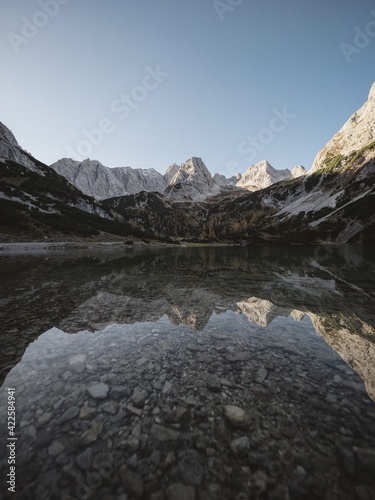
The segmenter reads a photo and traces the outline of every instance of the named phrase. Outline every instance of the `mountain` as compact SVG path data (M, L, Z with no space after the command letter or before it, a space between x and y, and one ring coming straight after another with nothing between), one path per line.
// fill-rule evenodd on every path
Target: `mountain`
M291 172L289 169L281 170L275 170L268 162L264 160L254 165L250 166L246 172L244 173L236 184L237 187L241 187L251 191L256 191L270 186L278 182L305 175L305 171L304 167L300 166L295 167Z
M164 175L164 179L167 185L169 184L177 172L180 168L180 165L178 165L175 163L169 167Z
M0 121L0 160L10 160L28 168L31 170L36 170L36 166L31 157L31 155L21 148L12 132L2 123Z
M110 168L103 166L99 161L92 161L88 159L82 162L75 161L71 159L64 158L51 165L54 170L64 177L84 193L99 200L119 196L137 193L143 191L163 193L168 184L160 173L153 169L134 169L130 167Z
M212 188L212 179L206 170L199 171L200 162L194 160L187 162L186 167L177 171L172 181L173 189L172 195L176 197L182 191L181 200L185 201L181 208L170 197L168 204L162 195L157 201L163 215L155 215L155 200L152 196L138 204L129 201L113 200L104 206L109 210L117 211L116 205L121 206L122 216L134 224L140 223L144 229L157 231L157 235L205 241L241 242L245 244L281 242L288 243L336 243L375 242L375 146L372 142L355 151L358 143L355 139L353 146L347 144L349 155L338 157L333 164L305 174L303 167L298 166L290 173L283 171L288 178L280 181L279 174L266 162L250 168L246 176L237 183L248 187L258 181L258 188L272 181L277 182L251 193L246 190L224 191L205 199L202 193ZM375 116L367 115L367 137L373 136ZM197 174L201 180L201 191L197 191L192 180ZM216 186L222 189L223 177L215 176ZM186 197L185 184L186 179L190 197ZM334 151L327 149L327 154L334 158ZM348 129L348 137L356 135ZM188 200L193 198L200 200L192 203ZM351 127L356 128L357 124L353 122Z
M367 101L358 111L354 113L339 131L317 155L312 166L310 173L315 172L320 169L334 168L339 161L352 152L356 152L375 143L375 128L374 124L375 118L375 82L371 88Z
M213 176L213 180L221 187L224 188L230 186L236 186L238 182L239 182L241 178L241 174L240 173L236 173L236 174L229 178L226 178L224 175L217 173Z
M134 235L194 242L218 242L247 244L280 242L287 243L375 243L375 118L373 85L368 101L327 144L308 173L299 165L292 170L276 171L267 161L251 166L243 176L228 179L218 174L213 178L201 159L193 157L182 165L171 164L164 177L152 169L147 171L128 168L108 169L99 163L88 160L81 163L66 159L51 168L39 162L21 148L11 132L2 124L0 130L0 202L5 215L2 219L2 233L12 234L11 227L17 226L17 237L27 239L36 227L40 238L60 228L63 234L99 234ZM76 188L77 184L84 190L94 193L96 200ZM61 168L65 177L54 171ZM88 220L87 214L96 218ZM65 179L70 178L75 186ZM19 230L25 226L28 231Z
M63 176L83 193L96 199L101 200L140 193L141 191L162 193L169 199L179 202L193 201L200 202L225 190L229 187L240 190L257 191L278 182L306 174L305 170L301 165L292 170L276 170L268 162L264 161L252 166L242 175L238 173L229 178L217 173L212 177L201 158L192 157L180 166L175 163L168 168L164 176L153 169L134 169L130 167L111 168L103 166L99 161L87 159L82 162L75 161L68 158L64 158L51 165L56 172Z
M203 201L210 196L217 195L220 191L220 187L214 180L201 158L192 157L178 169L172 178L165 192L166 196L177 201Z
M152 238L151 234L130 226L126 221L119 223L116 218L93 198L84 194L53 169L34 158L20 147L11 131L0 121L0 241L42 241L50 239L62 241L77 240L90 237L102 239L121 239L131 237Z

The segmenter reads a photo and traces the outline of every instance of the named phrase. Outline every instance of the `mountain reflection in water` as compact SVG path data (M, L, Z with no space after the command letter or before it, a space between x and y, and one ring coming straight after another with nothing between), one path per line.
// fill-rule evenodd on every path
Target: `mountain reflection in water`
M64 476L73 456L82 474L91 468L91 459L79 456L94 442L101 459L105 448L115 454L117 434L119 447L128 458L110 482L93 489L87 498L102 498L104 485L117 498L126 493L132 498L150 498L161 490L171 499L176 492L206 491L207 498L235 498L234 494L256 495L262 470L279 454L293 447L294 461L287 465L282 479L276 485L263 477L264 491L273 491L278 498L321 498L320 490L336 495L340 488L358 495L352 474L360 478L362 497L373 487L364 462L374 460L374 445L368 438L374 430L375 409L366 394L375 401L375 261L373 249L347 246L334 248L276 247L238 248L232 247L152 249L117 252L87 252L26 256L2 256L0 260L1 284L1 377L6 380L0 393L2 416L6 387L16 386L21 434L34 444L35 451L20 443L21 470L30 481L28 488L40 498L48 498L46 482L51 475L53 488L73 495L76 483ZM234 436L229 436L222 405L252 406L250 445L255 454L245 460L249 433L240 424ZM192 454L177 456L165 470L153 456L155 445L165 459L175 448L174 440L188 447ZM38 488L33 482L32 458L40 447L46 461ZM313 440L318 434L333 442L321 443L310 454L298 440ZM215 462L215 448L222 457L216 468L223 468L216 480L210 466ZM320 460L333 463L324 482ZM338 473L340 466L351 471L340 484ZM103 397L94 397L87 389L96 384ZM39 431L47 426L45 441L40 442ZM210 450L207 465L201 455ZM242 475L261 474L246 481ZM240 470L232 470L234 458ZM113 432L105 429L107 419ZM133 437L138 446L129 444ZM189 428L189 438L183 434Z

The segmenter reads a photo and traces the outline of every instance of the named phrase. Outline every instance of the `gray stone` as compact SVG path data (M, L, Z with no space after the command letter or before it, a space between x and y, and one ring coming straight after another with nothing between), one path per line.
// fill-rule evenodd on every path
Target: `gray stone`
M187 396L189 397L186 397L185 402L190 406L197 406L198 404L198 400L191 396Z
M61 453L56 459L56 463L59 465L67 465L69 462L69 458L65 453Z
M89 395L95 399L105 399L107 396L109 392L109 387L107 384L103 383L94 383L87 388Z
M129 398L132 394L132 389L126 386L114 386L111 390L111 397L116 400L120 400Z
M169 486L167 490L167 500L195 500L196 496L195 488L192 486L185 485L181 483L176 483Z
M49 446L48 450L48 454L51 456L57 456L61 454L64 450L65 449L64 445L61 442L55 441Z
M100 434L102 433L103 429L103 422L99 422L95 424L89 429L82 434L80 438L80 441L82 445L86 446L96 441Z
M49 412L45 412L47 413L43 413L38 419L38 424L45 424L49 422L53 418L53 414Z
M89 407L87 401L82 408L81 406L80 414L79 415L82 420L91 420L96 413L97 412L96 408L90 407Z
M132 401L135 406L138 407L138 408L143 406L148 397L148 392L144 390L136 390L131 398Z
M57 422L59 424L63 424L72 420L78 416L80 412L80 409L76 406L72 406L61 415Z
M86 471L90 469L92 462L93 456L93 452L92 448L89 447L84 451L77 456L75 460L75 462L79 468Z
M168 381L167 380L164 384L162 391L163 394L166 394L170 392L172 388L172 383Z
M176 441L178 440L180 436L180 432L179 432L175 430L158 425L155 424L151 426L150 435L151 438L160 442L172 441Z
M114 415L118 412L118 408L119 406L117 402L112 400L111 400L102 405L103 412L104 411L112 415Z
M22 430L22 434L26 437L28 437L32 439L35 439L37 434L36 428L32 425L31 425L24 427Z
M136 469L138 464L138 458L136 453L134 453L126 462L127 465L132 469Z
M141 498L143 494L144 490L144 484L141 475L134 471L128 470L125 474L123 479L123 483L125 491L136 498Z
M244 410L236 406L230 405L224 406L224 415L229 422L235 427L241 429L245 429L249 427L251 422L250 417Z
M134 406L130 404L128 404L126 408L127 408L127 410L133 414L138 416L142 416L143 413L141 409L137 408Z
M212 374L208 373L205 373L201 375L203 379L206 384L208 389L213 392L221 392L221 384L220 379L216 376Z
M256 383L262 384L266 378L268 373L267 374L267 370L263 367L256 372L254 379Z
M86 354L76 354L69 358L69 365L71 366L84 364L86 362L87 356Z
M182 424L186 424L190 422L191 420L191 411L186 408L182 406L178 406L176 410L175 417L175 421L176 421Z
M179 469L179 475L178 479L182 481L185 485L186 484L199 487L202 481L203 473L203 469L199 453L194 450L187 450L184 454L178 465Z
M333 394L332 393L328 393L325 399L327 403L332 404L336 402L337 401L337 397Z
M140 441L139 437L133 436L130 437L130 438L126 440L124 444L127 450L132 453L138 450L140 442Z
M248 437L247 436L243 436L235 439L231 441L230 447L234 455L238 457L245 455L249 450L250 446L250 442Z
M164 384L162 382L158 381L153 381L151 384L153 388L154 389L158 391L162 391L162 390L164 386Z

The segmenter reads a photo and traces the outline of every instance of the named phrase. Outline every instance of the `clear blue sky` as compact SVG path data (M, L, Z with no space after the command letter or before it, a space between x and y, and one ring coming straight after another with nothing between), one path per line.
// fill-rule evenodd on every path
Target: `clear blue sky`
M85 138L83 130L91 131L101 125L107 131L102 137L91 137L86 157L97 159L107 166L153 167L162 172L173 162L181 163L193 155L202 157L210 171L229 175L234 170L242 172L251 164L266 158L275 168L291 168L298 163L310 168L315 155L352 114L364 103L375 77L375 3L371 0L225 0L215 4L214 0L2 0L0 8L0 119L13 131L21 145L39 159L48 164L68 155L68 146L75 151ZM355 47L356 26L371 33L348 61L340 45L342 41ZM285 119L285 125L274 114L285 111L294 118ZM259 138L254 152L247 142L249 137ZM161 72L157 78L148 76L150 69ZM42 14L42 4L49 3L49 13ZM263 131L272 124L275 132ZM39 26L24 25L26 19Z

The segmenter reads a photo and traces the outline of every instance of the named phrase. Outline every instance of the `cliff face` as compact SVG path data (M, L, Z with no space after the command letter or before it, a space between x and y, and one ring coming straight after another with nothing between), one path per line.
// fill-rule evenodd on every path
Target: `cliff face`
M332 166L332 160L335 161L339 155L345 156L354 151L358 151L374 142L375 140L375 82L370 91L367 102L357 111L355 112L337 133L317 155L312 166L310 173Z
M115 168L110 168L103 166L99 161L84 160L82 163L66 158L58 161L51 166L54 170L64 177L84 193L99 200L119 196L124 196L130 194L134 194L142 191L163 193L167 185L165 179L160 173L153 169L132 169L131 167Z
M267 161L263 161L251 166L241 177L236 186L244 188L250 191L255 191L266 188L281 181L291 179L306 174L305 169L301 166L295 167L291 172L289 169L279 170L274 169Z
M190 159L180 167L172 178L165 192L166 196L176 201L194 201L198 202L203 201L210 196L220 193L220 187L213 178L201 158L194 157Z
M4 124L0 122L0 160L5 160L5 159L13 161L32 170L36 170L35 164L29 154L20 147L14 135Z
M341 356L343 360L361 376L365 383L368 394L375 402L375 374L373 368L373 364L375 357L375 329L357 318L350 318L342 314L329 315L325 314L318 315L309 313L309 315L316 330L333 349Z
M298 166L293 169L278 170L273 168L267 161L263 161L249 167L247 171L242 175L238 173L229 179L219 173L212 176L201 158L193 157L181 165L172 164L163 175L153 169L134 169L130 167L110 168L103 166L100 162L87 159L81 163L68 158L62 159L50 166L85 194L100 200L146 192L157 192L176 202L201 202L210 197L226 191L228 187L239 192L242 190L255 191L268 187L278 182L302 176L306 174L304 167Z

